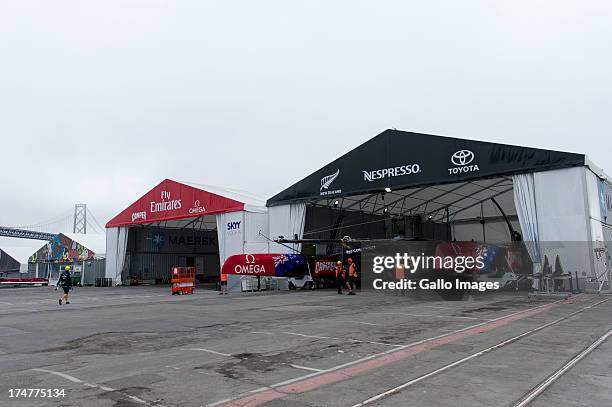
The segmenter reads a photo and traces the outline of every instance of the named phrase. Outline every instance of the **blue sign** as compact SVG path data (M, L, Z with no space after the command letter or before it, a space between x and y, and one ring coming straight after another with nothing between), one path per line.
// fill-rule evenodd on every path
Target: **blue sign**
M227 229L228 231L235 230L239 230L240 228L241 221L234 221L232 222L228 222L227 225Z
M602 219L605 223L609 223L608 218L609 213L612 212L612 186L604 181L600 181L599 185L600 205Z

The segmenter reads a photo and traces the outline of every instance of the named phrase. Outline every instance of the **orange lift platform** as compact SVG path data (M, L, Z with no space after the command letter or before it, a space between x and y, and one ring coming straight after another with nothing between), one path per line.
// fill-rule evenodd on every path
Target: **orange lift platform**
M182 295L193 294L195 286L195 275L196 271L195 267L173 267L172 270L171 285L171 289L172 295Z

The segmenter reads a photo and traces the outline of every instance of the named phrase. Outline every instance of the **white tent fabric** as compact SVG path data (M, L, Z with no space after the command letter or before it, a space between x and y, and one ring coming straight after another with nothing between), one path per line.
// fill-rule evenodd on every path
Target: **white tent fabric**
M106 232L106 256L105 274L106 278L111 278L114 284L121 283L122 273L124 267L126 256L128 233L128 227L118 227L116 228L108 228Z
M216 215L220 262L221 266L229 256L237 254L248 253L268 253L268 243L266 239L268 234L267 213L262 213L241 211Z
M534 273L540 262L540 255L538 223L536 203L535 190L534 174L530 173L528 174L520 174L513 176L513 183L514 201L525 245L531 259L534 263Z
M585 171L588 202L589 225L591 230L591 241L592 245L591 249L594 254L591 258L593 262L593 271L590 277L598 286L598 290L609 289L610 271L610 267L608 257L610 253L610 230L606 224L606 216L607 214L606 203L601 201L606 196L600 196L600 193L605 194L604 181L598 178L598 176L590 170Z
M38 240L23 239L8 237L0 237L0 249L4 250L10 256L21 264L28 264L29 258L40 249L48 243Z
M244 247L244 229L245 211L240 211L238 212L230 212L216 215L217 225L217 231L219 246L220 265L222 265L229 256L236 254L243 253Z
M269 232L268 225L268 213L245 212L245 232L244 253L269 253L268 236Z
M29 258L46 244L41 241L35 240L23 239L4 237L0 237L0 247L4 252L15 260L20 264L19 272L23 274L28 272L28 266ZM38 277L38 268L36 271L35 277Z
M566 169L534 173L537 215L542 263L547 257L551 266L555 265L555 260L558 255L564 271L593 274L592 245L588 206L588 200L585 175L586 167L575 167Z
M269 208L269 231L271 239L277 239L280 235L288 239L293 239L296 234L299 239L303 237L305 221L306 209L305 203L293 203L291 204L275 206ZM285 246L270 242L269 253L280 252L285 252L289 249ZM291 246L297 251L301 251L301 244L295 244Z
M220 233L227 224L227 219L226 214L217 214L215 217L217 227L217 231L219 251L220 265L222 266L226 258L225 251L225 239L226 233Z
M247 191L232 189L211 185L180 181L183 184L228 198L240 202L244 203L244 211L258 213L266 213L267 209L264 201L266 200Z
M585 180L585 166L565 169L535 173L534 177L540 238L542 242L564 241L569 242L573 241L584 242L589 241L591 237L588 232L587 223L588 216Z

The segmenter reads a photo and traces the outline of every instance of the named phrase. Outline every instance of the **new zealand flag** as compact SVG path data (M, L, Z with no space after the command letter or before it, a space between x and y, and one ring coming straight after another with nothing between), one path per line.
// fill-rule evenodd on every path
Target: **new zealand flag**
M273 255L273 259L275 268L275 275L278 277L290 277L296 274L297 269L301 269L301 265L305 264L305 259L303 256L295 254L279 254L277 255Z

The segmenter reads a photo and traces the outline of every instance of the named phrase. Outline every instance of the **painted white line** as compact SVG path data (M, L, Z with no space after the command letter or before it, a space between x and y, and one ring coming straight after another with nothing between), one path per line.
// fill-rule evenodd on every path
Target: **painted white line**
M380 324L365 322L359 321L341 320L337 320L336 322L346 323L357 324L367 325L374 326L387 326L384 324Z
M279 332L282 334L297 336L309 338L320 339L326 339L338 341L346 341L354 343L366 343L380 345L384 346L397 347L401 346L401 345L385 343L378 342L372 341L366 341L362 340L341 338L324 336L310 335L298 333L288 332ZM253 332L256 333L258 332Z
M559 300L515 312L511 314L502 316L494 319L488 322L482 322L452 331L443 333L435 336L417 341L392 349L386 351L363 357L359 359L329 368L319 372L315 372L263 387L246 392L232 398L228 398L211 403L205 405L208 407L213 407L224 404L236 399L252 394L257 393L291 384L297 382L326 373L328 373L351 366L408 348L427 342L442 338L485 325L495 321L503 319L515 315L545 307L551 304L559 303L567 299L561 299Z
M32 370L51 374L61 377L75 383L79 383L79 384L83 383L83 381L77 378L67 374L50 370L37 368L33 368Z
M4 313L5 315L14 314L17 312L37 312L42 311L37 309L19 308L11 308L9 309L11 312Z
M128 398L129 398L134 401L141 404L148 404L147 402L135 396L129 395L128 394Z
M376 395L352 406L353 407L360 407L380 400L396 393L406 388L429 378L447 370L507 345L516 342L522 338L559 323L586 310L594 307L611 299L609 298L599 302L582 308L565 316L539 326L535 328L503 341L495 345L473 354L441 367L429 373L418 377L403 384Z
M529 404L560 377L564 374L605 341L612 335L612 329L598 339L586 349L576 356L560 369L558 370L520 400L521 401L513 406L517 407L523 407Z
M325 339L338 340L342 340L342 339L334 337L323 336L311 335L303 334L299 333L285 332L280 332L280 333L288 335L298 336L302 337L318 339Z
M474 317L461 316L441 315L421 314L417 314L397 312L382 312L377 314L390 315L400 315L417 317L438 318L447 318L466 319L475 320L488 321L492 321L489 319Z
M227 398L225 399L219 400L213 403L207 404L206 403L206 407L213 407L219 405L225 404L235 399L231 398ZM252 393L256 393L262 391L267 390L267 388L259 388L261 389L256 389L250 392L244 394Z
M317 299L322 298L339 298L340 293L335 295L331 295L316 297Z
M312 368L299 365L291 364L288 365L297 369L307 370L310 371L317 372L321 372L324 370L320 369Z
M198 351L205 352L222 356L226 357L230 357L233 355L229 354L223 353L212 350L201 348L189 348L185 350L196 351Z
M429 305L415 304L415 306L420 307L436 309L449 310L460 310L460 308L456 307L451 307L435 306Z
M13 305L12 303L8 302L6 302L0 301L0 304L9 305Z
M36 368L31 369L31 370L50 374L61 377L75 383L81 384L86 387L93 388L98 388L104 391L109 392L118 392L118 390L110 387L89 383L70 375L63 373L46 369ZM135 396L130 395L125 393L119 392L126 397L140 404L149 405L149 403Z

